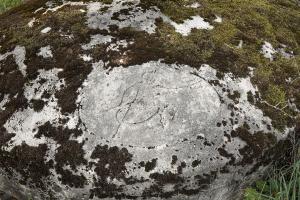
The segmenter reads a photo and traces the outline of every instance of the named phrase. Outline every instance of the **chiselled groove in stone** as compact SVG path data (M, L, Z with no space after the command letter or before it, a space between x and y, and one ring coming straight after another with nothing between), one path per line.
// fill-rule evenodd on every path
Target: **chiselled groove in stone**
M141 121L130 123L131 124L137 125L138 124L144 123L150 120L159 113L160 109L159 107L154 114L153 112L152 116L151 114L150 117L147 118Z
M134 98L131 102L125 104L128 106L128 107L124 115L121 120L121 122L118 118L118 115L121 110L122 109L118 109L116 113L116 119L119 124L117 128L116 133L111 137L114 138L117 136L119 130L127 115L130 110L132 105L136 100L138 96L139 92L139 91L138 89ZM121 102L120 103L118 107L119 107L123 104L123 100L124 96L128 90L128 89L133 87L137 84L135 84L125 90L122 96Z

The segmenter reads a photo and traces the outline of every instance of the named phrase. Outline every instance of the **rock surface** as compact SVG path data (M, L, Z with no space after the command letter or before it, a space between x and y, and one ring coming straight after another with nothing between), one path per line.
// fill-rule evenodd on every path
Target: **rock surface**
M218 14L216 19L203 18L198 14L189 16L183 20L177 20L166 13L160 7L143 0L81 2L53 0L49 1L33 1L3 15L0 20L0 127L0 191L5 191L1 198L32 199L214 199L234 199L241 195L241 189L261 174L287 147L286 139L295 129L299 106L296 97L288 99L287 107L280 107L284 102L271 102L263 100L264 94L251 66L238 69L229 68L225 70L219 66L236 65L226 61L231 55L217 56L204 62L196 60L186 50L184 58L164 46L169 41L183 40L202 33L209 34L225 22ZM277 50L265 41L257 51L266 62L273 62L281 51L290 59L297 57L297 53L286 52L285 47ZM285 117L279 129L274 123L278 121L269 109ZM202 8L201 3L193 1L185 8L195 10ZM243 48L240 41L236 49ZM185 47L183 42L177 48Z

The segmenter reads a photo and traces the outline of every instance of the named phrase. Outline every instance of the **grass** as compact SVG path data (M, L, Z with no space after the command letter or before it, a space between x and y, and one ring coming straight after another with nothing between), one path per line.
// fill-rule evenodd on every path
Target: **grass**
M0 0L0 13L1 13L15 6L19 5L22 1L23 0Z
M278 161L273 164L273 168L270 173L266 176L264 180L260 180L256 182L253 186L246 189L245 192L244 200L300 200L300 147L298 142L291 142L291 153L289 156L284 158L284 161ZM295 141L298 140L296 135Z
M262 181L257 181L254 187L246 189L245 200L300 200L300 159L292 165L286 169L274 169L273 173L268 180Z

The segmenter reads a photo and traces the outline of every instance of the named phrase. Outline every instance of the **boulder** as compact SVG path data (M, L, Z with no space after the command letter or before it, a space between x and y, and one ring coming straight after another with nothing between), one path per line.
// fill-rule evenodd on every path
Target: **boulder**
M29 199L158 199L199 200L236 199L242 196L243 188L264 173L272 161L278 160L289 148L288 136L293 133L296 127L300 104L299 90L300 86L298 56L294 42L279 46L279 40L264 33L256 20L243 19L249 27L244 31L241 22L233 24L230 12L220 11L205 1L182 1L114 0L80 1L43 0L28 2L0 16L0 192L0 198ZM292 12L299 5L282 5ZM267 3L271 6L280 6L275 3ZM267 14L260 17L267 20Z

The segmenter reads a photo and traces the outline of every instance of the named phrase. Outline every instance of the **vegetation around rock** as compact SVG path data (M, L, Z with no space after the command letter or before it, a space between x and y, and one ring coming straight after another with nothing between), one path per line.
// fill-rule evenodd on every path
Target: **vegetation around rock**
M271 118L271 125L266 133L258 132L249 133L253 125L245 123L224 137L226 141L237 137L247 145L237 150L243 157L241 161L236 161L234 155L221 148L218 149L220 156L230 160L220 171L227 174L229 166L243 166L256 161L263 166L268 165L272 160L263 161L264 149L269 148L267 153L273 154L269 158L280 159L283 153L270 147L276 143L275 132L285 133L293 129L295 135L299 134L300 114L300 23L299 0L226 0L222 1L208 0L140 0L138 7L144 11L154 7L158 9L161 16L155 20L155 31L150 34L146 31L129 26L122 27L118 24L112 24L106 29L91 28L87 26L87 0L79 2L72 0L67 3L60 0L53 0L50 8L45 7L46 0L34 0L5 12L4 10L17 5L20 1L0 0L0 37L0 57L8 52L13 52L15 47L23 46L26 50L27 75L25 79L15 66L13 55L7 58L0 67L0 103L4 98L4 94L9 94L9 98L15 98L0 117L0 130L6 134L4 139L0 141L0 147L4 146L15 135L5 132L1 128L14 112L30 108L39 113L49 101L39 100L26 101L23 86L28 86L38 79L41 70L63 69L56 74L66 85L54 92L44 93L43 96L54 96L62 114L67 115L74 113L79 109L77 102L80 88L93 70L92 64L89 59L100 60L104 63L102 68L109 70L139 65L153 61L161 62L165 64L183 64L198 70L206 64L212 67L218 79L208 81L211 86L221 86L221 81L236 80L247 80L256 87L255 92L247 91L247 100L254 107L260 109L265 116ZM82 174L76 176L68 170L76 170L79 165L95 166L96 172L102 176L109 174L116 179L123 179L130 184L134 179L125 179L124 171L125 163L131 162L133 157L126 148L97 146L92 155L93 159L100 159L110 154L121 160L121 165L111 171L95 161L89 163L85 160L83 148L85 142L80 143L68 138L81 136L81 131L60 126L54 127L49 122L39 126L35 138L49 137L59 144L55 161L44 163L43 158L47 151L46 144L33 147L23 144L18 146L8 153L1 148L0 153L0 166L9 172L11 166L24 176L24 183L34 181L40 188L46 189L40 179L50 174L49 168L54 168L61 177L61 182L67 186L81 188L88 182ZM299 161L295 160L292 166L279 173L272 175L270 180L257 182L255 186L246 190L246 200L289 199L295 200L300 197L294 195L294 191L299 192ZM142 195L168 195L196 193L203 189L201 183L209 183L216 178L216 172L212 171L203 177L198 176L198 188L193 190L179 189L165 194L160 187L167 178L167 184L173 184L174 181L183 182L180 175L187 164L183 163L177 168L178 174L167 172L163 174L152 173L151 177L156 183L149 191L145 190ZM202 29L192 28L189 34L185 35L179 32L174 25L183 23L199 15L214 28ZM110 37L111 41L135 41L119 47L120 51L106 51L113 46L108 43L91 44L91 40L97 35ZM223 89L222 93L227 93L230 100L229 109L236 110L242 96L241 92ZM151 161L140 164L139 168L145 168L148 173L156 167L156 161L154 157ZM100 179L96 183L99 190L103 184L116 193L123 190ZM121 14L128 15L133 11L130 7L113 14L111 20L120 20ZM41 48L52 49L51 54L53 58L37 56L37 52L41 52ZM115 195L115 193L102 193L93 187L91 196L107 197ZM114 0L96 0L108 6L103 6L99 12L105 13ZM21 157L23 161L19 167L13 157ZM201 161L193 160L192 168L200 165ZM217 127L226 126L226 121L217 123ZM113 165L113 160L108 159L104 161ZM36 165L29 162L26 158L40 164ZM231 123L234 127L234 118L232 113ZM206 146L215 145L205 141ZM173 156L172 163L178 162ZM71 169L65 169L66 164ZM87 55L83 59L80 55ZM253 171L259 169L254 166ZM133 2L124 2L129 5ZM40 169L37 173L34 168ZM23 170L32 166L29 170ZM75 151L76 156L72 156Z
M21 0L0 0L0 13L4 12L4 11L14 7L20 4L21 2Z

